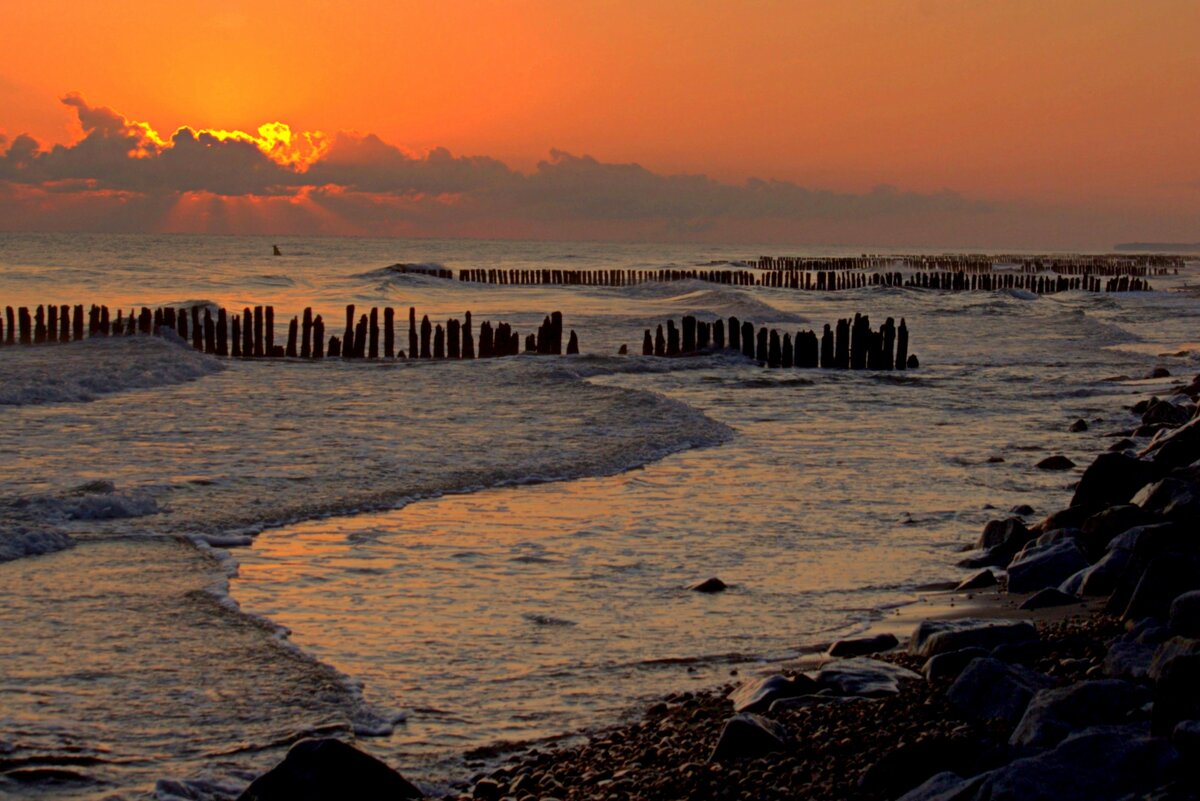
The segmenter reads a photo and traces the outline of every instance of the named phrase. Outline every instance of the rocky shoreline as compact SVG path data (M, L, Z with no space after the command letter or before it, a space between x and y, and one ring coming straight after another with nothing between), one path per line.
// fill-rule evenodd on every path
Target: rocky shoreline
M1084 470L1068 506L1031 525L1019 515L989 522L961 566L976 569L950 596L970 602L920 621L903 643L902 620L888 619L866 636L834 643L821 658L713 690L673 694L647 708L640 720L594 733L581 745L515 754L506 765L463 783L462 799L557 801L629 799L856 799L864 801L1047 801L1200 798L1200 379L1172 386L1170 399L1151 398L1134 405L1142 425L1113 435L1116 443ZM382 763L336 741L306 741L246 790L241 799L416 798L420 791Z

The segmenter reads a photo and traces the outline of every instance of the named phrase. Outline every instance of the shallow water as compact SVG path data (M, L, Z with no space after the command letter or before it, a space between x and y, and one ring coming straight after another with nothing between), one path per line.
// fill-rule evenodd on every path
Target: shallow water
M667 266L759 255L754 249L317 240L280 246L305 253L286 268L259 253L263 239L109 238L85 242L90 260L65 240L0 238L2 302L39 302L51 287L82 280L82 296L123 304L196 298L231 304L275 302L280 320L311 301L334 320L344 302L414 305L422 312L508 319L527 331L554 308L579 332L584 355L569 359L519 358L469 364L217 363L159 340L94 343L0 354L1 391L21 404L0 410L0 515L12 553L73 538L73 549L0 563L0 790L26 797L130 798L158 789L160 798L225 798L282 755L290 739L317 726L364 736L363 744L436 791L501 742L539 740L616 719L643 696L725 680L731 670L795 654L802 645L849 629L914 596L919 584L955 575L949 563L986 520L1021 502L1045 512L1064 502L1073 475L1033 470L1045 455L1062 452L1081 464L1110 443L1102 434L1129 425L1128 401L1155 383L1104 380L1164 364L1178 374L1195 368L1196 301L1171 293L1047 297L870 290L824 295L686 283L613 289L495 288L378 272L380 265L403 260L462 265ZM906 318L923 368L904 374L769 371L730 355L670 361L611 355L669 314L733 315L790 330L821 325L857 311ZM713 574L734 586L723 596L700 596L685 587ZM1078 416L1093 422L1089 434L1066 433ZM87 369L55 376L66 355ZM65 249L63 258L32 257L43 248ZM70 769L76 776L16 772ZM170 280L152 266L172 263Z

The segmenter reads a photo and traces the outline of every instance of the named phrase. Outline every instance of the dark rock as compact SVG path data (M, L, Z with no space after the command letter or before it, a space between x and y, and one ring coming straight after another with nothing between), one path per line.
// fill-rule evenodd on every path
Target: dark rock
M840 640L833 643L827 651L830 656L844 658L869 655L884 652L896 648L899 644L897 637L890 633L884 633L874 636Z
M1148 379L1159 379L1169 377L1172 375L1166 367L1158 366L1151 371L1146 377Z
M1137 686L1128 681L1110 680L1085 681L1059 688L1040 690L1035 694L1010 739L1011 745L1044 748L1056 745L1071 733L1091 726L1125 723L1132 712L1147 700Z
M936 774L917 787L900 797L897 801L969 801L974 798L978 788L988 774L982 774L965 780L954 772L947 771Z
M1156 513L1167 519L1189 524L1200 523L1200 488L1189 482L1174 478L1166 478L1145 486L1133 497L1132 502L1148 512Z
M1038 690L1050 687L1054 682L1048 677L1018 665L1009 664L993 658L980 658L970 662L947 691L947 700L967 718L983 721L996 720L1014 723L1020 719L1033 696Z
M1088 518L1081 527L1080 545L1093 561L1103 554L1109 543L1116 536L1131 528L1160 521L1154 515L1146 511L1140 506L1132 504L1123 504L1110 507Z
M423 795L416 787L382 762L336 739L303 740L292 747L282 762L254 781L239 797L239 801L340 801L351 798L357 801L391 801L395 799L418 799Z
M819 689L815 681L804 675L789 677L779 674L743 683L727 696L733 702L734 712L761 712L769 709L773 701L782 698L790 698L814 693Z
M1089 566L1089 562L1084 554L1073 542L1067 541L1033 549L1008 565L1008 592L1013 593L1024 593L1044 588L1057 586L1074 573Z
M1120 439L1113 443L1108 447L1108 451L1113 452L1121 452L1136 448L1137 443L1133 440L1126 437Z
M989 549L1001 546L1008 546L1014 553L1034 536L1027 528L1022 520L1016 517L1011 517L1006 519L989 521L985 526L977 542L975 547L981 549Z
M1114 548L1107 551L1097 562L1064 581L1058 588L1062 591L1086 597L1096 597L1110 595L1115 588L1120 577L1126 569L1132 557L1131 551L1123 548Z
M1038 469L1050 471L1059 471L1068 470L1076 466L1074 462L1068 458L1062 455L1055 455L1044 458L1035 465Z
M1200 591L1190 591L1177 596L1171 604L1169 614L1169 625L1172 630L1186 637L1200 637Z
M1145 484L1154 479L1155 467L1150 463L1123 453L1101 453L1085 470L1075 490L1071 503L1071 507L1084 506L1093 507L1095 511L1107 506L1127 503Z
M500 784L493 778L485 777L476 782L472 791L472 798L481 801L497 801L502 795L502 789Z
M1121 678L1133 680L1142 680L1147 678L1156 646L1132 641L1119 641L1112 644L1109 648L1103 664L1103 671L1105 675L1115 678Z
M1194 463L1200 456L1200 418L1194 418L1189 422L1175 429L1160 431L1139 455L1153 459L1154 464L1164 468L1180 467Z
M712 577L689 587L690 590L702 593L718 593L726 590L727 586L723 581L716 577Z
M1091 727L1068 737L1053 749L1015 761L986 775L974 798L988 801L1115 801L1156 787L1173 777L1179 762L1178 753L1166 740L1146 737L1142 728L1131 726Z
M975 751L964 738L954 738L936 735L914 742L901 744L887 752L863 772L858 785L866 792L881 798L894 798L920 785L932 776L945 775L947 771L966 770L974 763ZM955 783L961 781L955 773L950 773Z
M1155 648L1147 675L1151 679L1156 681L1161 678L1168 665L1178 658L1196 656L1200 656L1200 639L1181 636L1173 636L1161 641Z
M1081 418L1074 421L1069 427L1069 431L1072 433L1088 432L1089 427L1087 422Z
M816 681L820 687L829 689L839 695L875 698L898 694L900 680L920 680L921 676L898 665L862 657L838 660L825 664L817 674Z
M1021 504L1015 506L1010 510L1011 514L1026 517L1033 515L1035 511L1033 507L1027 504Z
M1157 424L1169 426L1181 426L1188 422L1191 417L1192 409L1181 406L1177 406L1168 401L1160 401L1150 404L1142 416L1142 424L1147 425Z
M1039 640L1032 640L1024 642L1004 643L993 648L990 653L991 658L1012 664L1031 666L1047 654L1050 644Z
M1033 527L1036 532L1047 532L1059 529L1078 529L1086 520L1109 504L1097 504L1078 505L1055 512L1049 515Z
M1154 689L1154 699L1152 717L1152 733L1161 736L1168 736L1180 721L1200 718L1200 654L1180 654L1166 661L1159 670Z
M1192 590L1200 589L1200 559L1195 555L1171 554L1160 554L1151 559L1132 594L1122 616L1123 620L1140 620L1147 617L1154 617L1164 620L1168 618L1171 605L1176 597Z
M922 672L928 681L933 682L945 681L956 678L969 663L975 659L989 656L989 650L978 647L972 647L937 654L927 659L922 668Z
M959 592L986 588L997 585L997 579L993 571L985 568L973 574L955 586L955 590Z
M919 657L929 657L937 654L971 647L992 648L1005 643L1023 642L1038 639L1037 631L1030 621L1013 621L965 618L956 620L927 620L920 623L915 630L909 644L910 653Z
M1080 599L1075 596L1062 591L1056 588L1046 588L1036 593L1020 604L1019 609L1026 610L1033 610L1063 606L1079 603Z
M708 762L725 762L734 760L758 758L785 749L786 733L782 727L771 721L754 714L744 713L735 716L726 721Z
M1172 743L1185 759L1194 762L1200 758L1200 720L1182 720L1174 728L1171 735Z

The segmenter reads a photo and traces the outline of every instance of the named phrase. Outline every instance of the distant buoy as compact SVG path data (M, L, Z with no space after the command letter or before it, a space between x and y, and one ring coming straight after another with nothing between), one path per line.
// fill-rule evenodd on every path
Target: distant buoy
M276 256L281 256L282 254L278 246L277 245L273 245L273 255Z

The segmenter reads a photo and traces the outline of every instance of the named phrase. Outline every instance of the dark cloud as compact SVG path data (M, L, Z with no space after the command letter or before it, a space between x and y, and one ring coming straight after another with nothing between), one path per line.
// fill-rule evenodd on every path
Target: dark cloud
M752 179L737 185L719 182L704 175L659 175L637 164L616 164L555 150L527 176L492 158L455 156L441 147L415 157L371 134L338 133L307 168L273 160L247 135L233 137L183 127L165 141L149 128L105 107L93 107L76 94L62 101L75 111L84 134L78 143L42 150L29 135L0 141L0 181L52 194L120 192L144 196L165 206L186 193L202 193L229 198L303 198L345 219L352 228L450 231L456 223L486 229L487 220L536 226L594 224L644 233L651 224L673 236L701 235L729 221L860 221L899 215L961 215L990 210L988 206L948 191L923 195L882 186L865 193L842 193L806 188L790 182Z

